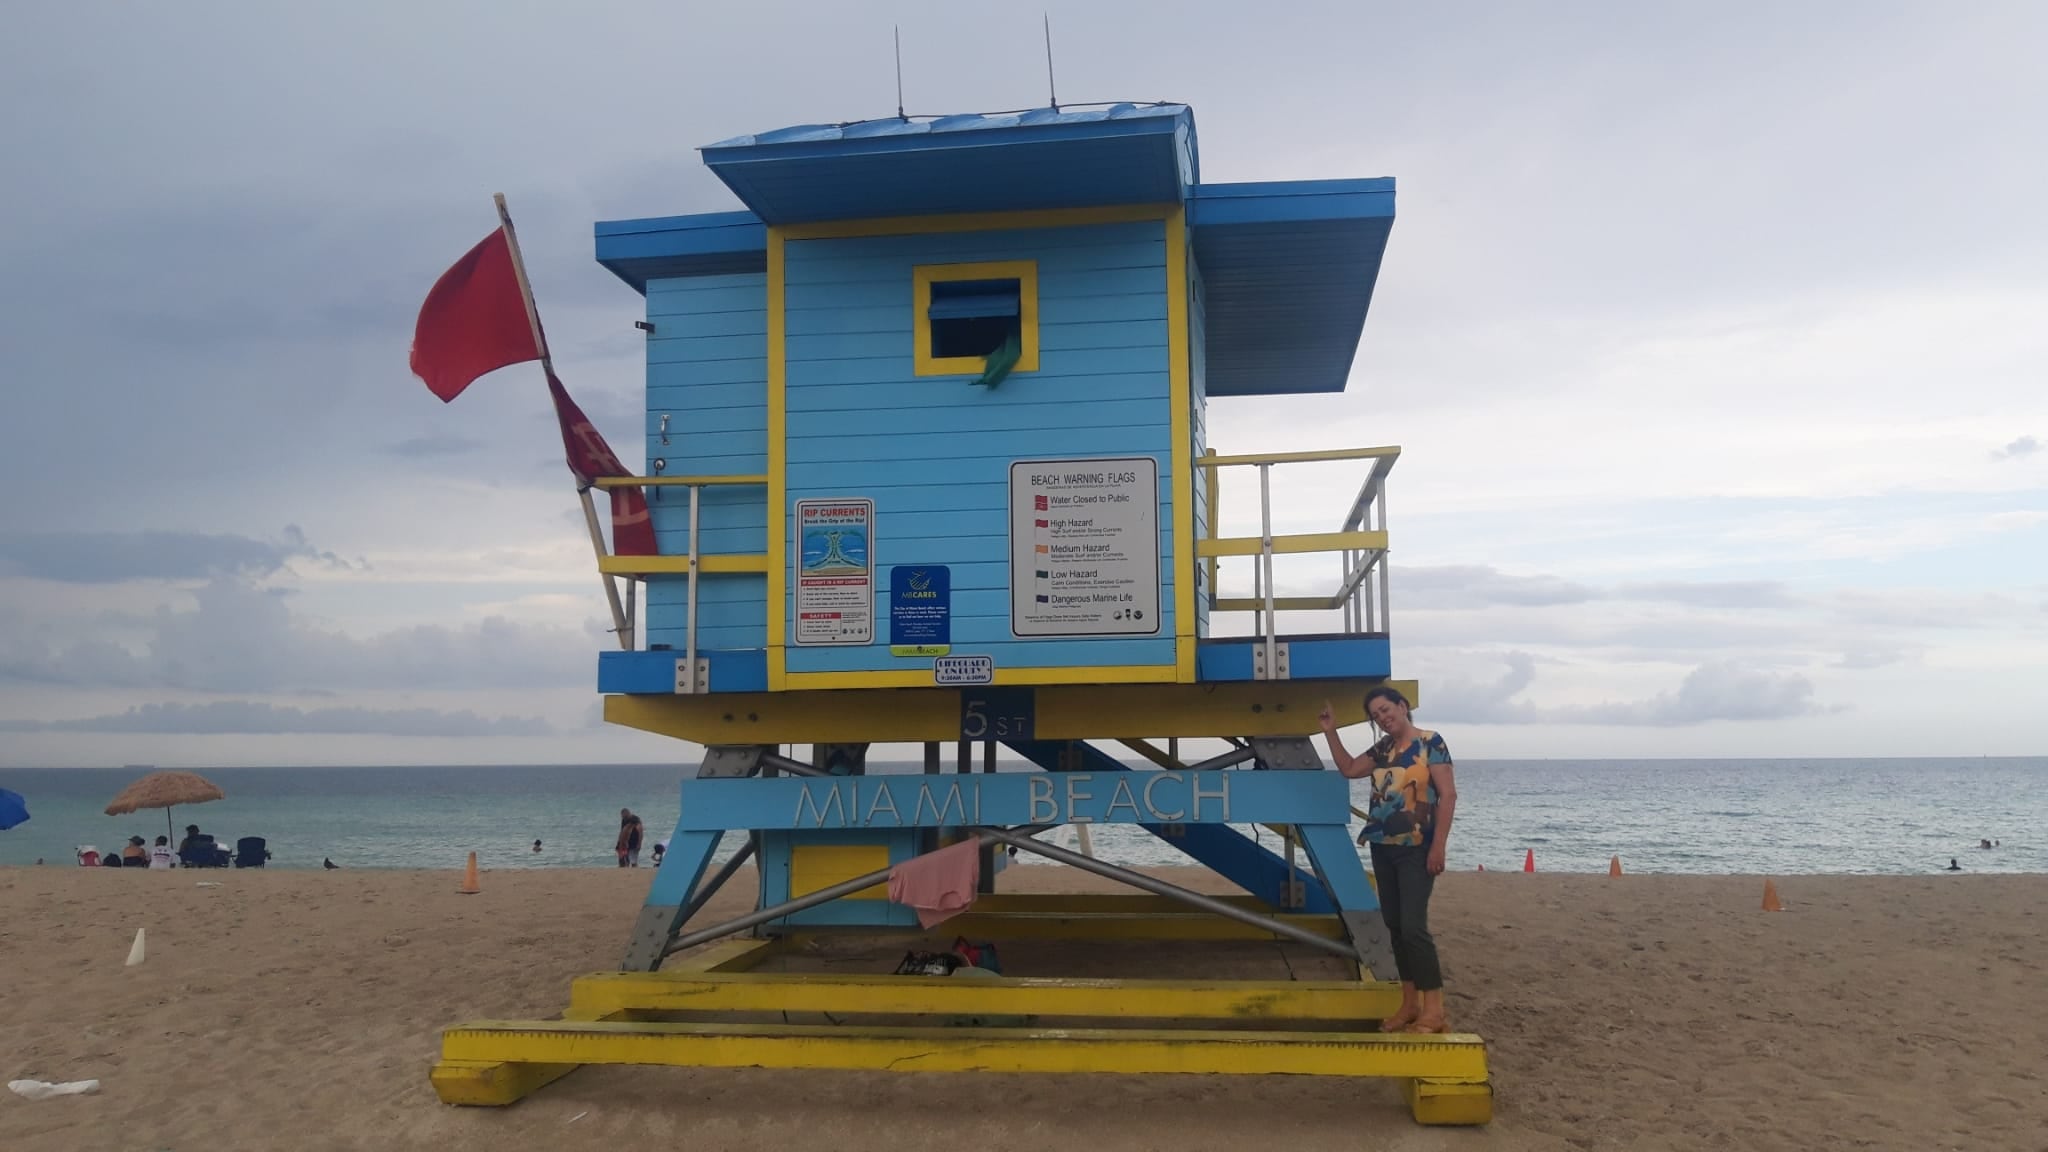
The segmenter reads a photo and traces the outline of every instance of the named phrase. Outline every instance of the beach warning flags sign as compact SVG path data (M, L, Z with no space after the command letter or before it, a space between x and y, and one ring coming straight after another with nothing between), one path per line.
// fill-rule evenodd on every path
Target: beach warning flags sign
M1536 871L1533 853L1533 849L1527 849L1523 869L1524 873L1532 873Z

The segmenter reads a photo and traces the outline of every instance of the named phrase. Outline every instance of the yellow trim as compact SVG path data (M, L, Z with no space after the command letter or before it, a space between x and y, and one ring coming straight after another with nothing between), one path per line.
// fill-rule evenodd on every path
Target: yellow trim
M1202 462L1197 462L1205 468L1204 475L1207 487L1207 519L1205 527L1205 535L1208 539L1217 537L1220 524L1220 474L1211 463L1217 456L1215 448L1206 448ZM1206 586L1211 600L1211 610L1214 611L1218 596L1218 578L1219 558L1208 557Z
M511 1104L575 1070L578 1064L514 1063L500 1061L441 1060L430 1068L430 1083L442 1103L453 1105L497 1107Z
M1273 604L1275 611L1300 611L1329 610L1341 607L1341 603L1326 597L1276 597ZM1211 612L1264 611L1265 601L1261 598L1220 598L1211 603Z
M1161 220L1177 208L1162 204L1085 207L1079 208L874 218L859 220L787 225L769 231L780 231L787 240L808 240L1065 227Z
M1171 449L1176 680L1193 684L1197 678L1193 497L1190 334L1189 307L1190 282L1184 209L1175 209L1165 220L1167 310L1169 351L1169 420Z
M794 899L859 876L890 867L890 849L886 843L869 844L798 844L791 849L789 860L789 898ZM887 900L887 885L879 883L840 898L851 900Z
M1483 1080L1477 1082L1417 1077L1406 1080L1405 1091L1414 1122L1429 1126L1478 1126L1490 1124L1492 1120L1492 1094L1490 1084Z
M1400 1004L1400 986L1394 982L1013 978L936 980L923 977L818 972L679 976L663 973L597 973L574 980L571 1004L588 1014L605 1015L614 1012L830 1012L835 1014L1032 1015L1085 1018L1284 1020L1366 1020L1393 1014Z
M827 1025L670 1023L611 1021L480 1021L448 1028L442 1033L442 1060L569 1064L633 1064L690 1067L826 1068L913 1072L997 1072L1170 1074L1179 1073L1413 1077L1474 1083L1487 1079L1484 1041L1471 1034L1425 1035L1348 1032L1163 1029L903 1028Z
M1021 353L1013 372L1031 372L1039 370L1040 355L1037 264L1035 260L915 265L913 271L914 376L979 375L987 369L987 357L936 357L931 354L931 326L929 314L933 283L985 280L1017 280L1019 285L1019 314Z
M786 584L789 525L787 520L786 319L786 236L783 228L771 226L767 230L766 246L767 270L767 419L766 442L767 514L766 647L765 656L767 683L772 692L784 688L787 626Z
M605 555L598 560L601 573L611 575L687 574L689 556ZM707 574L765 573L770 569L769 557L758 554L719 554L700 556L699 573Z
M996 669L994 680L995 685L1062 685L1085 681L1091 683L1160 683L1173 681L1173 668L1169 665L1091 667L1077 666ZM934 688L933 673L929 668L857 671L788 672L785 677L787 689Z
M1380 530L1277 535L1272 538L1272 551L1276 554L1327 552L1351 550L1384 550L1387 545L1387 532ZM1258 536L1202 540L1197 546L1201 556L1252 556L1261 554L1262 542Z
M1132 891L1108 893L1037 893L1027 892L986 894L977 898L973 909L978 913L1001 915L1037 914L1090 915L1116 917L1160 914L1201 915L1188 905L1174 898ZM1213 900L1269 916L1282 915L1281 910L1258 897L1238 893L1211 895Z
M1317 713L1327 700L1341 727L1365 723L1362 696L1369 687L1388 683L1420 706L1424 703L1415 681L1360 677L1334 681L1258 681L1187 685L1173 683L1044 685L1035 692L1037 738L1083 740L1156 737L1163 732L1183 737L1308 736L1317 730ZM959 689L923 687L809 692L724 693L700 695L607 695L603 712L608 723L705 744L777 744L831 742L913 742L958 740L960 731Z
M1371 459L1400 456L1401 450L1397 445L1365 448L1316 450L1223 456L1207 456L1201 462L1201 467L1212 468L1229 466Z
M727 938L690 951L665 962L661 972L681 975L695 975L709 973L735 973L748 971L784 949L783 941L778 938Z
M593 487L605 490L623 488L708 486L742 486L767 484L767 475L733 475L614 477L595 478L592 482Z

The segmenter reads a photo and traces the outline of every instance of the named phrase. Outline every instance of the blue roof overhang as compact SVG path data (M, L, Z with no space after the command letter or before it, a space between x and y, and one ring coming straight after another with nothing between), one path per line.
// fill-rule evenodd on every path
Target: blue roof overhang
M766 266L766 226L752 212L725 212L672 217L597 222L595 226L596 258L600 264L644 295L648 281L659 278L764 271Z
M1016 114L954 116L925 120L890 118L846 125L804 126L733 139L701 149L705 163L760 219L775 225L883 217L1181 202L1199 177L1192 110L1185 105L1123 105L1081 110L1040 109Z
M1206 392L1208 397L1343 392L1363 328L1395 214L1395 181L1384 179L1198 185L1190 190L1187 212L1196 264L1203 284L1205 314Z

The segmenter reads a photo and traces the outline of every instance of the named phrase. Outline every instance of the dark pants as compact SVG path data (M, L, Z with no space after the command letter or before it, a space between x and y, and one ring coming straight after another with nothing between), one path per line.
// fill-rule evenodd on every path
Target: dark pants
M1441 989L1442 979L1436 948L1428 929L1428 905L1434 881L1427 868L1428 847L1374 844L1369 847L1383 919L1389 931L1399 979L1414 983L1420 992Z

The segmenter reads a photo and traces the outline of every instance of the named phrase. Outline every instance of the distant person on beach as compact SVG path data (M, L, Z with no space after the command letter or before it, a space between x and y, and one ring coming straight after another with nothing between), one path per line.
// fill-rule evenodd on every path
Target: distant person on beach
M331 858L323 858L323 870L336 870L340 867L332 862Z
M661 864L667 851L668 840L656 840L651 849L651 863L658 868Z
M146 864L148 855L143 837L139 836L131 836L127 844L122 850L121 854L125 866L141 866Z
M644 831L640 818L628 809L622 808L620 833L615 845L620 867L637 867Z
M532 845L531 851L536 854L542 852L543 848L543 843L541 839L536 839Z
M1957 858L1952 858L1947 871L1961 871Z
M1351 756L1337 733L1333 709L1326 703L1319 718L1332 757L1343 777L1371 780L1369 811L1360 841L1369 845L1383 919L1389 931L1402 993L1402 1003L1395 1015L1381 1021L1382 1032L1448 1033L1439 960L1426 918L1435 877L1445 871L1447 842L1457 801L1452 758L1441 735L1413 726L1410 703L1398 690L1382 685L1365 696L1366 715L1383 735L1363 755Z
M177 855L170 846L167 836L158 835L149 854L149 868L153 870L169 869L175 866Z

